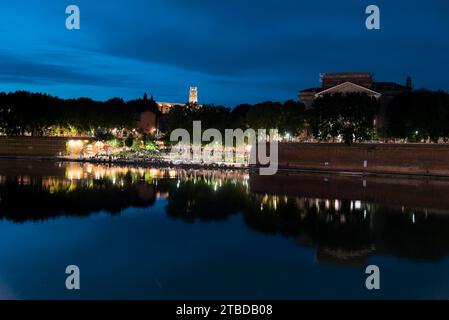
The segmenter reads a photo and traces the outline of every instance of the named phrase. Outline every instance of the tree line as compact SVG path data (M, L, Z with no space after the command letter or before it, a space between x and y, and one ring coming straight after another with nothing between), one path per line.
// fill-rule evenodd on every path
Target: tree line
M431 140L435 142L440 138L448 139L449 135L449 94L443 91L431 91L422 89L407 93L401 94L394 99L386 111L387 124L384 133L387 136L408 139L412 141Z
M75 134L86 133L91 133L100 128L119 128L134 129L136 125L136 118L138 113L148 109L158 112L156 103L151 99L145 98L126 102L120 98L113 98L103 102L95 101L89 98L69 99L63 99L45 94L20 91L12 93L0 93L0 130L3 135L31 135L35 136L58 135L63 131Z
M399 138L411 142L431 141L436 142L443 139L446 143L449 139L449 94L443 91L432 91L424 89L404 92L395 97L387 104L382 107L375 98L371 98L365 94L355 93L326 95L315 100L311 109L306 112L306 120L314 137L320 141L333 141L336 137L340 137L347 144L375 139L387 140L393 138Z
M220 106L207 105L199 106L175 106L168 115L168 132L180 128L187 130L192 137L193 121L201 121L201 127L202 131L213 128L219 130L223 136L226 129L264 129L268 131L276 128L280 137L288 140L293 137L308 138L312 136L319 141L335 141L335 138L340 137L348 144L358 141L369 140L374 136L374 120L379 111L378 101L364 94L352 93L350 94L340 94L326 95L315 100L313 107L307 110L303 103L291 100L282 103L269 101L253 105L247 104L241 104L232 109ZM168 143L169 136L165 136Z
M179 128L186 129L191 135L193 130L192 121L201 121L201 127L202 131L213 128L217 129L224 135L225 129L240 129L245 130L250 128L255 130L260 129L278 129L279 134L295 136L299 135L304 128L305 124L305 107L302 103L291 100L282 103L269 101L253 105L247 104L241 104L232 109L223 106L207 105L198 106L194 105L180 106L175 106L168 115L168 132Z
M192 133L192 121L202 121L202 130L214 128L224 133L225 129L277 129L281 137L313 136L317 141L334 141L338 137L348 144L378 138L403 138L409 141L436 140L449 137L449 94L443 91L415 90L397 95L381 113L379 101L364 94L356 93L326 95L315 100L313 107L307 110L301 102L290 100L283 103L269 101L256 104L241 104L232 109L223 106L207 105L186 105L173 107L169 114L161 118L157 104L152 96L149 100L145 94L143 98L126 102L120 98L113 98L101 103L88 98L70 99L63 99L44 94L21 91L13 93L0 93L0 134L11 135L21 135L30 134L35 136L56 135L63 131L76 133L92 133L101 128L109 131L113 128L128 129L137 129L136 119L141 112L149 110L157 114L159 119L164 119L165 125L164 131L168 133L175 129L182 128ZM382 127L376 128L375 121L380 116L384 118Z

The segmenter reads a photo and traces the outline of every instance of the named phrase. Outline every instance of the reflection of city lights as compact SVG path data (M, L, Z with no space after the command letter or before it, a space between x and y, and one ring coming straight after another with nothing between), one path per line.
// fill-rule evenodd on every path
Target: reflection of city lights
M98 201L106 201L110 199L102 197L104 191L111 195L122 194L126 197L135 193L142 199L150 201L145 205L152 206L156 199L161 199L158 204L165 204L181 201L182 209L188 200L187 213L195 216L203 201L218 203L230 194L239 196L237 204L240 212L245 218L259 209L258 215L250 217L275 226L289 224L292 228L298 226L302 228L310 226L315 231L324 233L333 232L334 228L339 230L360 230L368 235L372 232L373 224L383 217L383 206L379 204L372 204L358 200L336 200L330 195L319 198L304 197L304 194L290 195L278 195L259 193L252 189L247 195L244 186L248 184L249 178L246 174L240 171L200 170L157 168L116 167L113 165L97 165L77 163L64 164L65 170L65 177L45 177L37 181L25 176L18 178L18 184L32 184L41 183L45 190L59 198L75 191L75 199L80 199L77 194L84 195L86 191L99 196ZM411 227L416 228L418 215L424 218L428 215L426 210L402 207L404 214L398 214L401 224L414 223ZM212 199L204 199L204 194L200 194L204 189L208 189L206 193ZM170 173L176 175L176 179L168 179ZM395 212L400 212L401 207L395 207ZM126 194L121 190L120 185L126 189ZM161 179L157 188L158 177ZM179 189L182 182L184 189ZM432 208L428 214L433 215ZM420 224L426 221L421 218ZM193 187L194 182L200 184ZM353 212L347 211L349 206ZM95 180L103 178L102 182ZM366 215L370 211L370 218Z
M167 199L169 195L168 192L157 192L156 194L156 198L159 199Z
M80 180L83 174L83 170L81 167L77 167L71 166L72 167L67 167L66 172L66 177L67 177L71 180L77 179Z
M52 192L57 192L63 190L73 191L82 185L91 188L95 188L95 181L107 179L113 185L117 185L124 187L128 182L128 178L132 179L129 181L130 185L143 180L146 182L157 186L159 179L177 177L176 188L180 187L181 182L186 181L205 183L216 191L228 183L239 184L245 188L245 192L249 195L249 175L247 172L228 170L224 171L210 170L171 169L167 168L118 167L92 164L93 163L71 163L66 165L66 169L65 178L71 183L59 182L62 180L55 179L56 182L48 182L47 189L52 188ZM266 204L271 208L279 205L278 199L274 205L273 199L267 195ZM27 179L22 177L19 181L22 184L30 183Z
M339 211L341 207L341 204L339 200L335 200L334 203L334 205L335 211Z
M156 177L160 176L160 170L158 169L150 169L150 174L152 177Z

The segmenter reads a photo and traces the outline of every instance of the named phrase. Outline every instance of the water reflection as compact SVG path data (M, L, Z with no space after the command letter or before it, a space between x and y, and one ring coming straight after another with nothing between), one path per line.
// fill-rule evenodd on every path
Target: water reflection
M17 165L25 169L5 168L3 162L0 166L0 218L16 222L40 221L61 216L86 216L103 211L113 214L119 214L125 209L131 207L152 207L158 199L166 201L165 212L168 217L189 223L227 220L231 216L241 214L247 227L260 233L278 235L288 238L302 246L309 246L316 249L316 258L319 262L346 265L362 265L370 255L389 255L407 259L436 261L449 255L449 206L437 196L449 192L449 181L422 181L379 178L368 179L304 174L294 176L290 175L262 178L243 171L210 171L119 167L74 163ZM393 197L395 190L408 190L409 194ZM419 193L420 203L429 207L417 206L416 197L407 196ZM384 191L389 194L383 198Z

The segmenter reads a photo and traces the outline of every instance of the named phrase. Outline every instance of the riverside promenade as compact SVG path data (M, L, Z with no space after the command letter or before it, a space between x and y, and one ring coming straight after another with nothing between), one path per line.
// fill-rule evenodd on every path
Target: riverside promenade
M347 145L334 143L279 143L278 162L279 171L310 171L335 173L378 174L449 177L449 144L379 144L381 143ZM0 137L0 157L12 159L33 158L45 160L95 162L105 163L110 162L120 164L130 164L146 166L154 164L167 165L219 168L227 167L226 165L177 163L161 156L157 156L149 158L128 157L124 158L75 158L65 156L69 138L37 137Z

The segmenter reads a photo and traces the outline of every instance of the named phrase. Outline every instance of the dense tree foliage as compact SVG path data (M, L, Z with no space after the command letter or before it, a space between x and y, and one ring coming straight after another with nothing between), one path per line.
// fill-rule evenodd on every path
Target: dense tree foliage
M71 131L75 133L93 132L99 128L120 128L133 129L136 125L136 115L144 110L151 109L157 111L157 106L153 99L141 99L125 102L119 98L114 98L101 103L87 98L72 99L66 100L44 94L19 91L14 93L0 93L0 127L1 133L9 135L21 135L30 134L36 136L58 134L62 131Z
M374 130L374 119L378 113L379 107L378 101L374 98L372 98L365 94L355 93L343 94L338 93L330 95L328 94L315 100L312 108L309 112L309 121L313 134L318 140L325 141L333 140L339 136L347 144L351 144L355 141L369 140L373 136Z
M181 127L191 132L193 120L201 121L202 131L214 127L224 134L225 129L278 129L280 136L298 136L306 128L310 127L312 133L319 141L334 141L338 136L348 144L358 141L368 140L373 137L374 130L373 121L379 113L377 100L364 94L351 93L327 95L318 98L311 109L306 111L302 103L291 100L282 103L269 101L253 105L241 104L232 109L221 106L207 105L174 106L168 115L162 118L165 125L160 127L165 133ZM95 101L87 98L71 99L64 99L44 94L20 91L13 93L0 93L0 134L13 135L31 135L35 136L69 134L94 134L104 140L112 140L111 129L137 129L136 119L141 112L150 110L160 117L158 106L153 97L149 98L145 95L143 98L126 102L120 98L113 98L103 102ZM388 137L399 138L406 138L410 141L433 140L449 137L449 94L442 91L417 90L403 93L392 100L385 110L385 124L381 133Z
M292 135L298 134L304 126L304 117L305 109L303 104L291 100L284 103L270 102L266 102L254 105L244 104L237 106L233 110L220 106L207 105L199 106L176 106L169 112L168 126L169 132L180 127L192 133L192 121L201 121L203 131L210 128L216 128L223 134L226 129L235 129L239 128L243 130L250 128L255 129L277 129L281 135L288 133Z
M395 98L387 109L387 121L386 132L388 136L400 138L407 138L413 141L419 141L422 139L430 139L435 141L440 137L449 137L449 94L442 91L417 90L417 91L403 93Z

